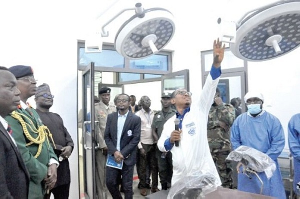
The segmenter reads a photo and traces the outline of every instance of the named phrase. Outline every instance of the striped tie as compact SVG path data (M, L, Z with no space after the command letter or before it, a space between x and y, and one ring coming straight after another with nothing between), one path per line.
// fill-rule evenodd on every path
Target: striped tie
M8 125L7 130L7 131L11 136L12 134L12 130L10 126L11 125Z

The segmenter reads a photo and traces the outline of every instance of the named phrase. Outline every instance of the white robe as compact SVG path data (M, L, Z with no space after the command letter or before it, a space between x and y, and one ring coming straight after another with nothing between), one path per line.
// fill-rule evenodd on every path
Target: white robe
M216 178L215 186L220 186L221 182L210 152L207 137L207 123L209 110L212 104L219 78L212 80L212 78L209 74L206 81L200 96L200 94L193 94L191 107L189 112L186 113L182 122L182 130L181 139L179 143L179 147L174 146L171 150L172 153L173 169L172 185L182 178L191 175L196 172L208 173L213 174ZM174 121L177 115L175 115L165 123L163 131L157 145L160 151L166 152L164 145L165 141L169 138L175 127Z

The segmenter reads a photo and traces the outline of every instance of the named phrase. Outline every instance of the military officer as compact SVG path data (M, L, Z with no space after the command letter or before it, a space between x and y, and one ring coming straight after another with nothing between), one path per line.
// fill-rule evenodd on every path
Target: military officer
M161 97L162 110L155 113L152 124L152 130L154 138L157 141L161 135L163 128L165 122L170 118L175 115L176 111L175 110L171 108L171 93L163 93ZM172 154L170 151L166 152L161 152L157 147L156 150L156 155L158 162L159 173L160 181L162 188L162 190L167 190L171 185L171 181L173 172L172 159Z
M46 126L44 126L36 110L26 103L27 99L35 94L36 90L36 81L33 75L33 73L31 66L17 65L9 68L9 71L14 74L17 80L17 86L20 91L20 105L17 110L12 112L10 115L5 118L14 133L12 135L16 142L30 176L29 191L28 198L33 199L42 199L47 190L51 190L55 185L57 178L57 168L59 164L56 154L54 152L50 142L53 142L50 136L50 132Z
M99 91L99 96L100 102L95 104L95 121L99 122L97 128L96 127L97 134L97 138L99 146L99 150L96 151L96 183L97 191L99 199L106 198L107 196L107 189L105 180L106 178L106 166L107 146L104 139L104 136L106 125L108 113L109 114L117 111L115 106L110 104L111 93L111 89L107 87L102 87Z
M219 89L217 88L213 103L210 109L208 119L208 124L207 128L208 140L210 151L220 176L222 182L222 186L228 188L232 188L232 182L233 184L232 175L232 170L231 163L225 160L231 150L230 137L230 128L234 121L235 117L235 108L231 104L223 103L220 93Z

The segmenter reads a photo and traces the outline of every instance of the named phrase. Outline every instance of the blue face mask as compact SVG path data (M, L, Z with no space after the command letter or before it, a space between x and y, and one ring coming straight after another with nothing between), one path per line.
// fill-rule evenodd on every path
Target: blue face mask
M261 104L249 104L251 105L247 105L248 111L248 113L252 114L256 114L260 113L262 109L261 108Z

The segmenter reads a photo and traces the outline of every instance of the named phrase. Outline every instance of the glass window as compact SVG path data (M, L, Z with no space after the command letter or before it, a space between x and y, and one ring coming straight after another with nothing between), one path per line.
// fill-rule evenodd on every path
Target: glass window
M140 80L141 79L141 75L136 73L119 73L119 82L132 81L136 80Z
M163 75L148 74L145 74L144 77L144 79L159 78Z
M168 71L168 56L166 55L153 55L146 58L138 60L130 60L130 68L133 69L138 69L162 71Z
M83 47L82 46L79 50L80 55L79 64L84 66L89 64L92 62L96 63L95 64L95 66L105 67L124 68L124 57L119 54L114 50L105 50L103 49L101 53L85 53L85 48Z

